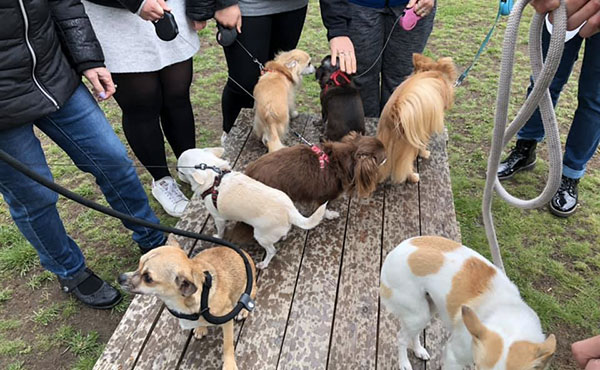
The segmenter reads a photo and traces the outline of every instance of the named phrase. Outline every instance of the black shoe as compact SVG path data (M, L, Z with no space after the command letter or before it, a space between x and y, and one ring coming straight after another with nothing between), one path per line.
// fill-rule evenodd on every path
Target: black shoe
M552 214L561 217L568 217L576 211L578 199L578 187L579 179L574 179L564 176L562 176L560 187L557 192L553 197L549 205L549 208Z
M66 279L58 278L61 285L62 290L66 292L71 293L81 302L95 309L108 309L117 305L122 299L120 292L101 279L88 268L84 268L78 272L70 279Z
M532 169L535 165L536 161L536 155L535 151L537 143L535 140L529 140L519 139L507 158L502 162L500 163L497 174L500 181L511 178L516 172Z

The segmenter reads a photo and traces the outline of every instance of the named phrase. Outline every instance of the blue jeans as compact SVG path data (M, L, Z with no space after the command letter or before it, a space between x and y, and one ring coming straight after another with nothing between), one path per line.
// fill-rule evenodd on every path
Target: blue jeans
M82 171L91 173L111 206L118 211L155 223L159 222L150 207L145 193L125 149L87 88L82 83L61 109L34 122L11 129L0 131L0 148L48 179L52 177L39 141L34 134L33 125L40 129L66 152ZM0 159L0 191L9 206L11 215L20 230L37 251L42 265L47 269L63 278L68 278L86 266L79 246L67 235L56 208L57 194L18 172ZM162 232L128 223L123 224L133 232L133 239L143 248L150 248L161 244L165 240ZM106 165L123 164L123 167L101 167Z
M586 44L579 82L578 97L578 103L568 135L563 160L563 175L570 178L577 179L583 177L587 163L597 149L600 139L600 33L586 39ZM557 103L559 96L571 73L583 41L578 34L567 43L558 69L549 89L554 106ZM518 132L518 138L523 139L541 141L544 137L544 130L540 114L538 109L523 128ZM543 36L543 54L546 55L550 36L545 30ZM528 92L532 89L531 83Z

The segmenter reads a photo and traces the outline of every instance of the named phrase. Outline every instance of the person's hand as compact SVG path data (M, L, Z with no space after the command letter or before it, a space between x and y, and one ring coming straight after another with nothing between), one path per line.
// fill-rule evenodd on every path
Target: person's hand
M340 64L339 66L341 71L347 73L352 74L356 73L357 65L353 44L349 37L344 36L333 37L330 41L331 61L332 66L335 66L337 63L337 58L339 57Z
M164 0L147 0L142 7L139 13L140 17L145 20L150 21L156 21L160 19L164 16L164 11L171 11L171 8L166 4Z
M542 14L544 14L554 10L558 8L560 4L560 0L533 0L529 3L533 6L537 13Z
M411 0L406 7L407 8L412 8L414 5L414 10L417 15L421 17L424 17L430 14L435 4L435 0Z
M581 369L588 369L590 362L594 361L593 365L599 365L600 359L598 359L600 356L600 335L597 336L578 341L571 345L571 349L573 357ZM589 367L591 370L595 367Z
M579 35L584 38L592 36L600 31L600 1L596 0L566 0L568 20L567 23L567 29L572 30L582 25L584 21L588 22L583 26L579 32Z
M99 67L86 70L82 73L91 84L92 84L93 92L96 97L98 101L103 101L109 99L115 92L115 86L112 79L110 72L104 67Z
M241 33L242 21L242 17L241 12L238 5L236 4L220 10L216 10L214 17L217 22L223 26L227 28L236 28L238 33Z
M192 25L194 30L197 31L199 31L205 28L207 23L206 21L192 21Z

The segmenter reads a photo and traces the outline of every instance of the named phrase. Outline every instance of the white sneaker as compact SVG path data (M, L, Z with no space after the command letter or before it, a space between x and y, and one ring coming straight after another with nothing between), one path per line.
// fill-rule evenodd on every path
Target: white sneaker
M189 201L179 188L178 185L172 177L166 176L159 180L152 183L152 194L161 205L165 211L165 212L174 217L181 217L189 202Z

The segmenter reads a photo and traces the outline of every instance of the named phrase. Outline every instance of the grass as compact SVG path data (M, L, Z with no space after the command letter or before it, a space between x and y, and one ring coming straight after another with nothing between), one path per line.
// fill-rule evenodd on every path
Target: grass
M493 204L494 218L508 276L515 282L528 304L537 312L546 331L558 333L559 347L554 369L575 369L568 352L569 342L600 333L600 247L597 242L600 236L600 218L596 216L600 205L598 160L593 158L580 185L581 209L570 219L556 219L545 209L526 211L513 208L497 198ZM117 323L131 301L128 295L113 311L99 313L88 309L60 292L53 276L41 268L36 254L21 235L11 219L5 204L0 205L0 367L10 369L42 369L50 362L58 368L91 369ZM456 212L464 243L490 257L481 216L481 201L493 122L503 34L507 20L503 18L483 55L462 86L456 89L456 106L446 115L449 138L448 154ZM135 269L139 255L136 246L121 223L61 198L58 207L68 233L81 245L89 266L103 278L114 284L118 273ZM446 0L439 3L435 26L425 53L431 57L452 56L461 72L468 66L489 28L497 10L495 3L470 0ZM226 79L226 66L221 48L214 42L215 27L213 22L201 32L202 52L194 58L195 80L191 88L191 99L195 110L198 147L214 145L220 134L220 94ZM316 63L327 53L326 32L322 25L317 0L312 0L299 47L308 51ZM92 177L71 166L50 166L57 182L90 199L106 204ZM507 183L508 190L521 197L535 197L542 188L547 172L545 148L542 144L539 161L534 171L517 175ZM513 116L522 102L528 82L527 24L522 24L510 108ZM577 98L577 67L571 80L563 92L556 111L564 144ZM298 111L319 114L319 87L312 77L305 77L302 90L297 97ZM65 153L42 134L39 135L49 163L71 163ZM120 122L120 111L113 100L101 104L116 133L125 141ZM150 195L151 206L164 224L174 225L177 220L165 214ZM139 168L138 172L148 194L151 179L148 173ZM175 163L170 151L169 164ZM526 18L533 14L529 8Z

